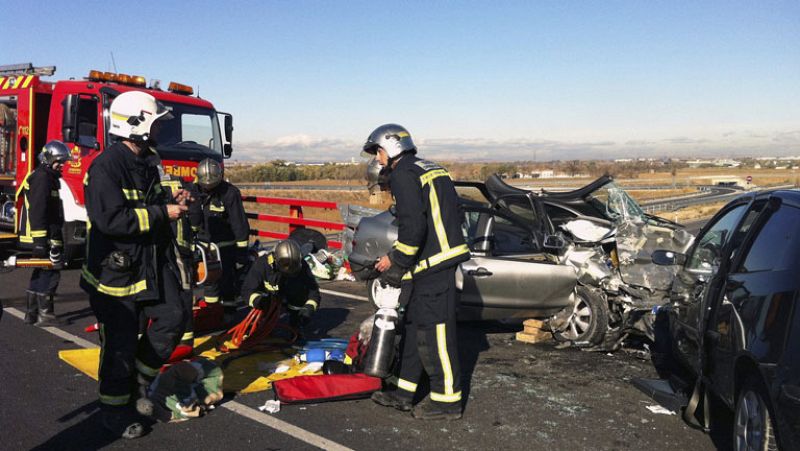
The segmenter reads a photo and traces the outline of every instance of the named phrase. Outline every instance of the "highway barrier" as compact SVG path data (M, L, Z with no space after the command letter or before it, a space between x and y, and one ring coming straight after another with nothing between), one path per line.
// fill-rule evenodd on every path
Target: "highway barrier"
M342 223L309 218L304 217L303 207L327 210L338 210L338 206L335 202L273 197L244 195L242 201L264 205L283 205L288 207L288 216L276 215L253 212L245 212L249 219L283 224L287 224L289 232L285 233L256 229L251 228L250 235L255 236L276 239L285 239L292 232L299 228L310 227L340 232L344 230L346 226ZM336 249L342 249L342 241L335 240L328 240L328 247Z

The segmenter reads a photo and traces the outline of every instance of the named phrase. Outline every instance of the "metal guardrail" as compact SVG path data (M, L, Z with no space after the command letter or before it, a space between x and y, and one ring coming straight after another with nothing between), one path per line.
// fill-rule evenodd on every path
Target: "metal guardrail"
M242 196L243 201L248 202L269 205L284 205L288 207L288 216L266 214L254 212L246 212L247 218L255 220L285 224L289 225L289 233L284 233L255 229L250 229L250 235L255 236L276 239L285 239L291 233L299 228L310 227L320 228L328 230L342 231L346 226L342 223L308 218L304 217L303 207L330 210L338 210L338 204L334 202L260 196ZM342 249L342 241L335 240L328 240L329 247L336 249Z

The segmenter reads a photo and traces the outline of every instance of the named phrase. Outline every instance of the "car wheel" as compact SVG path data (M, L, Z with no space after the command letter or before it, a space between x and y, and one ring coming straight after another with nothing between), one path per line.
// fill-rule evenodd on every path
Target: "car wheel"
M576 291L576 300L573 306L573 310L563 331L553 333L557 341L569 341L582 344L593 345L599 344L603 339L608 328L608 321L609 313L607 303L591 290L583 286L577 286Z
M734 417L733 438L733 448L737 451L765 451L778 449L774 431L772 416L765 392L757 381L747 380L740 390Z

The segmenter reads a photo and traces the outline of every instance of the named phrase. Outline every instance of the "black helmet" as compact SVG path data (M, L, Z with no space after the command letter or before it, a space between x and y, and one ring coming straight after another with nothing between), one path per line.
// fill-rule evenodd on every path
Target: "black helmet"
M57 140L53 140L46 143L39 155L39 159L41 163L47 166L52 167L53 164L58 163L64 163L70 159L70 152L67 146L62 142Z
M215 188L222 182L223 176L223 171L221 166L217 161L207 158L199 162L197 169L197 184L203 189L207 191L213 190Z
M394 158L405 152L416 151L416 147L414 144L409 132L402 126L395 124L385 124L375 129L368 137L363 147L364 152L372 155L376 154L378 148L383 148L387 153L390 158Z
M273 252L274 264L277 270L283 274L290 275L294 275L298 273L302 267L303 257L299 246L295 241L288 239L279 243L275 248Z

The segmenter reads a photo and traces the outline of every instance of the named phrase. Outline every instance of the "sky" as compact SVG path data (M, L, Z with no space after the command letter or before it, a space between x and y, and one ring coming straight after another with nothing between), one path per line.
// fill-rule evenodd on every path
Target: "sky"
M531 160L800 155L800 2L796 1L450 1L145 1L126 2L77 0L66 2L28 0L12 14L2 5L0 64L30 63L57 66L56 79L85 77L90 69L112 70L112 51L118 72L189 84L219 110L234 114L234 160L284 159L314 161L359 159L359 149L370 132L382 123L397 122L409 129L423 157L444 160Z

